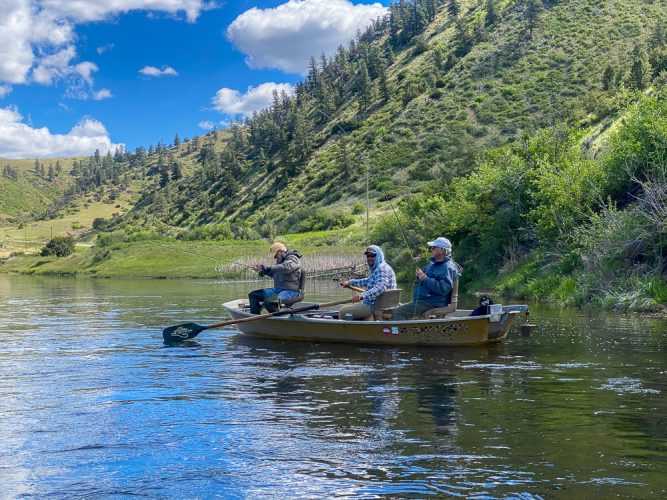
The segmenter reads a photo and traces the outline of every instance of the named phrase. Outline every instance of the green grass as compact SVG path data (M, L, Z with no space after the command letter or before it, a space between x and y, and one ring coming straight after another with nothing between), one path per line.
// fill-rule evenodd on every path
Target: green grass
M181 241L147 241L119 244L110 248L100 247L78 248L75 254L60 259L30 255L13 257L0 265L0 272L11 272L29 274L85 275L103 277L198 278L241 278L252 279L257 275L246 266L258 263L270 264L275 261L267 254L271 242L267 241L225 241L221 242L207 241L203 242ZM305 255L303 261L307 269L337 268L362 263L363 246L303 246L298 243L304 239L288 237L276 238Z

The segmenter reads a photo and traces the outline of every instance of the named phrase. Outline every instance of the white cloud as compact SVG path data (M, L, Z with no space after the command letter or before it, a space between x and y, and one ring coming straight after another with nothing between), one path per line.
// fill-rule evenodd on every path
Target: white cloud
M162 69L152 66L146 66L140 70L139 69L139 73L145 76L153 77L172 76L179 76L176 70L169 66L163 66Z
M0 84L0 99L3 98L10 93L13 89L12 85L6 84Z
M109 89L103 88L98 91L94 92L93 97L94 100L102 100L114 97Z
M257 87L250 86L244 94L236 90L228 88L222 88L217 91L215 96L212 101L216 110L229 115L237 115L250 116L254 112L268 107L272 104L273 92L274 90L280 93L284 90L288 95L293 93L293 86L287 83L280 83L269 82L261 84Z
M111 1L89 0L40 0L41 5L46 9L57 13L61 16L73 19L78 22L84 22L99 21L114 15L125 13L135 10L144 10L164 12L174 15L184 12L188 21L195 22L201 11L211 8L215 3L204 0L115 0Z
M214 122L206 120L207 121L200 121L198 124L199 127L205 130L212 130L216 126Z
M10 159L45 157L65 157L87 155L93 154L97 148L104 154L108 151L113 151L120 145L112 144L107 130L101 122L90 118L85 118L77 124L66 134L52 134L47 127L35 128L23 122L23 118L16 107L11 106L6 108L0 108L0 157Z
M306 74L309 58L313 56L319 56L321 52L332 54L340 44L344 44L355 36L357 29L363 30L373 20L386 14L387 9L378 3L353 5L349 0L290 0L272 9L264 9L252 8L236 18L227 30L227 36L237 49L246 55L246 63L252 68L276 68L292 73Z
M53 85L57 79L67 79L76 74L86 79L84 73L94 65L89 62L78 63L90 66L82 68L72 65L77 56L74 46L76 39L75 26L79 24L104 20L117 15L136 10L144 10L175 15L184 13L187 21L194 22L202 11L213 7L215 2L207 0L0 0L0 83L18 84L37 83L44 85ZM110 47L98 48L103 51ZM90 78L90 70L86 75Z
M113 50L115 44L111 43L112 44L107 44L103 46L97 47L96 51L100 56L108 51Z

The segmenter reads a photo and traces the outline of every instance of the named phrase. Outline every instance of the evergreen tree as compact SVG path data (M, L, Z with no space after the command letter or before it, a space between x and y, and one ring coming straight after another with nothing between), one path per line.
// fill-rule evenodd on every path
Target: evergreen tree
M360 61L358 75L358 93L359 97L360 111L365 113L370 108L372 97L372 83L366 65L364 61Z
M632 64L630 68L630 72L628 78L628 83L629 87L639 91L643 91L646 87L649 73L649 69L645 54L641 47L637 45L634 49L632 55Z
M391 96L391 91L389 83L387 76L387 72L384 66L382 66L380 72L379 81L378 79L379 89L380 93L384 102L388 102Z
M178 161L174 160L173 160L170 167L171 175L171 180L176 181L177 181L183 177L181 167Z
M35 159L34 166L34 172L36 176L40 176L40 163L38 159Z
M605 69L602 79L602 89L606 91L611 90L614 86L614 70L612 66L608 65Z
M459 3L458 5L458 0L449 0L447 7L447 9L449 13L452 18L457 18L459 14L460 10Z
M55 170L55 174L56 176L60 176L62 172L62 167L59 159L56 161Z
M49 181L53 181L54 177L54 168L52 164L50 162L48 169L48 179Z
M159 184L161 188L162 188L166 187L170 180L168 169L161 165L160 170L160 179Z
M534 29L538 26L539 22L539 17L542 12L544 8L541 0L524 0L525 18L527 23L528 33L528 38L532 40Z
M489 27L495 23L497 19L497 14L495 8L495 0L486 0L486 9L485 22L485 26Z
M178 152L179 148L180 150L181 141L178 134L176 133L173 142L174 146Z
M348 152L347 139L340 140L337 157L337 161L339 169L342 173L346 175L350 173L352 169L351 161Z

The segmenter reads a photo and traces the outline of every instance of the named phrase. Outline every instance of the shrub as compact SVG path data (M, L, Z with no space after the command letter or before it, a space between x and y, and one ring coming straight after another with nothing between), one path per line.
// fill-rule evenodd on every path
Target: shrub
M103 230L108 226L108 222L105 218L99 217L95 218L92 222L92 228L99 231L99 230Z
M330 212L330 211L322 209L309 216L295 225L294 231L299 233L303 232L316 231L331 229L338 229L346 227L354 223L355 219L352 215L345 214L339 211Z
M69 255L74 252L74 248L75 244L74 239L72 236L53 237L41 250L41 256L47 256L54 255L58 257L63 257Z
M365 209L364 205L360 203L356 203L353 207L352 210L352 214L354 215L358 215L364 213Z

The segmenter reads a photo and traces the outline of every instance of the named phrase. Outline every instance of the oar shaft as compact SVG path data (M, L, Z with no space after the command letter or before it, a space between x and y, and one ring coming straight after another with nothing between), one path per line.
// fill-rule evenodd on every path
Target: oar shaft
M287 309L282 311L278 311L273 313L269 313L231 320L207 326L203 329L208 329L217 328L225 326L248 322L255 321L272 317L308 311L311 310L339 305L352 302L351 298L332 302L329 303L316 304L295 309Z

